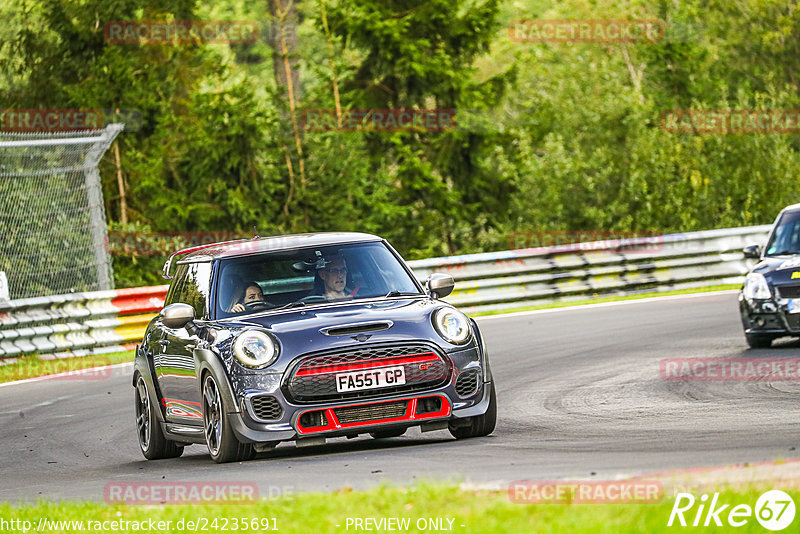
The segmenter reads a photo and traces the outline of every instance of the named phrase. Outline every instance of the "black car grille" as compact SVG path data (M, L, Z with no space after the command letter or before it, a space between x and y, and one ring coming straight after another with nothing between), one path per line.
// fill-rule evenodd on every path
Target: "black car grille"
M346 350L302 357L289 373L284 385L284 391L287 397L296 402L303 403L375 397L389 394L414 392L443 384L450 378L450 363L429 345L421 344L404 344L400 345L361 347L353 347ZM402 385L338 393L335 378L337 374L383 367L399 367L403 367L406 382Z
M786 319L788 324L789 330L796 331L800 330L800 314L787 314Z
M462 397L467 397L473 395L477 390L481 373L477 370L473 369L464 372L458 376L455 388L458 395Z
M279 420L283 413L282 407L277 399L272 396L256 396L251 399L251 402L254 414L258 419L265 420Z
M783 286L777 286L780 297L785 298L800 298L800 285L787 285Z
M340 423L345 424L393 418L401 417L405 414L408 402L405 400L402 401L386 402L361 406L345 407L333 409L335 414Z

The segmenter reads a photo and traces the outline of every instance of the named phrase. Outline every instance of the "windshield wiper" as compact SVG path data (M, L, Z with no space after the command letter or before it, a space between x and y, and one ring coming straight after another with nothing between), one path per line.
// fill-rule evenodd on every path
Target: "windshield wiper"
M388 297L405 296L419 296L420 294L421 293L411 292L402 292L398 290L392 290L384 296L384 298Z

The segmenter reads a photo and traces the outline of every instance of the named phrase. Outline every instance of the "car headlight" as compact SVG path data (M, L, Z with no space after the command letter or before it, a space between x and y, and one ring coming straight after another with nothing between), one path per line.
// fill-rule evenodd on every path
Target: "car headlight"
M238 335L233 344L233 352L235 357L243 366L251 368L261 368L273 363L277 356L278 352L275 343L270 336L263 332L256 330L248 330Z
M464 344L471 338L471 331L469 325L469 321L465 315L455 309L449 308L440 308L433 314L433 323L436 330L443 339L453 344L459 345Z
M748 299L770 299L772 295L765 277L759 273L749 273L746 278L743 289L744 296Z

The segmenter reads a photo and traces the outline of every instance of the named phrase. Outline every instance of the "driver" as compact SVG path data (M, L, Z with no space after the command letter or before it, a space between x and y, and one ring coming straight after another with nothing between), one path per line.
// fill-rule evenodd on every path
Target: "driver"
M318 273L323 283L323 288L322 295L329 300L347 298L351 295L345 294L345 288L347 277L347 268L346 263L343 257L337 255L330 258L326 263L325 267L321 270Z
M236 304L231 308L231 312L239 313L248 310L252 310L260 308L268 304L265 300L261 287L256 282L252 282L245 287L244 297L242 298L242 302Z

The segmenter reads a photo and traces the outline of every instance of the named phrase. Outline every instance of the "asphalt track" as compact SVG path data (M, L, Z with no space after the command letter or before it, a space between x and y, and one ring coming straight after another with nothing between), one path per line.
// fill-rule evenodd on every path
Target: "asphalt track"
M298 448L288 443L247 463L215 465L204 447L191 445L180 459L149 462L139 452L135 434L130 367L115 369L109 378L97 380L54 379L0 387L0 500L13 502L41 498L102 500L108 482L196 482L225 481L257 483L260 496L315 490L328 491L343 487L368 488L383 482L405 484L424 479L501 484L514 480L605 479L671 469L773 460L800 457L800 383L783 381L713 382L679 382L662 380L658 362L667 357L800 357L800 343L790 340L777 342L771 350L747 350L741 331L734 293L726 293L568 309L479 320L490 350L498 390L499 418L495 432L489 437L456 442L446 430L422 434L416 429L395 440L336 439L321 447Z

